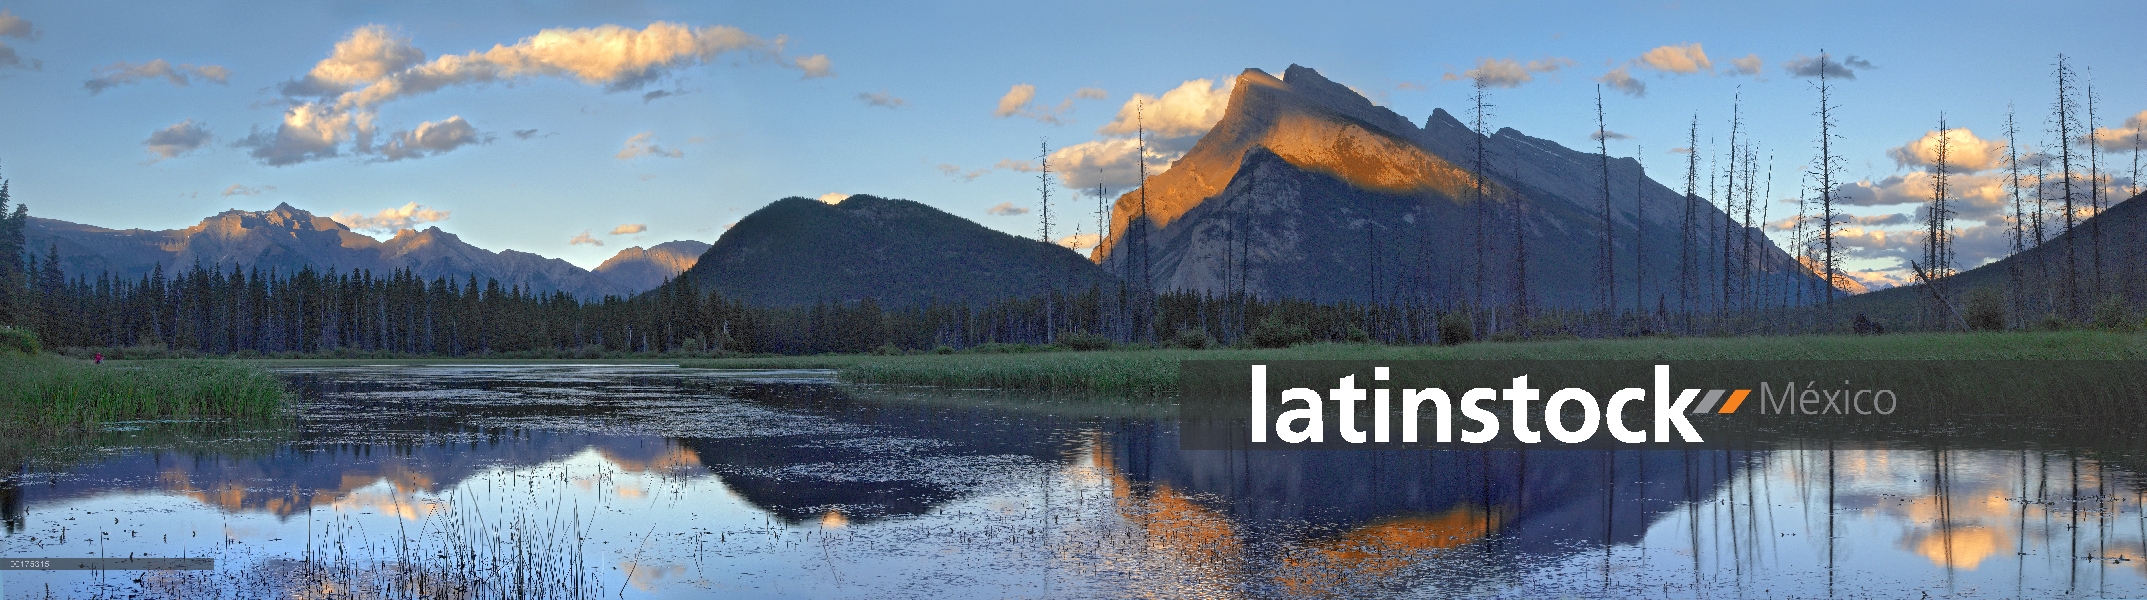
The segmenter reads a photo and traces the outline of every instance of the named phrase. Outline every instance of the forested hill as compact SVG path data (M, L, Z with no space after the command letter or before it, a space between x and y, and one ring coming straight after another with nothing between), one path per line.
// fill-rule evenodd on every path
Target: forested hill
M1104 271L1070 249L989 229L979 224L914 201L855 195L835 204L797 197L781 199L743 218L725 234L683 276L700 288L755 304L789 306L872 298L885 306L906 306L932 302L978 302L1011 297L1037 297L1052 289L1084 291L1109 280Z
M2005 299L2014 324L2027 323L2052 314L2082 323L2090 318L2094 305L2115 298L2134 308L2147 303L2147 199L2147 195L2138 195L2113 205L2065 230L2056 217L2045 219L2050 226L2045 243L2035 246L2032 232L2022 252L1948 277L1939 282L1944 294L1957 308L1964 308L1970 296L1980 289L1997 290ZM1930 296L1929 287L1919 284L1888 289L1839 301L1844 313L1863 312L1874 318L1903 323L1933 315L1945 320L1936 326L1953 327L1945 313L1926 311ZM2006 293L2017 285L2022 294ZM2069 264L2074 276L2065 276Z

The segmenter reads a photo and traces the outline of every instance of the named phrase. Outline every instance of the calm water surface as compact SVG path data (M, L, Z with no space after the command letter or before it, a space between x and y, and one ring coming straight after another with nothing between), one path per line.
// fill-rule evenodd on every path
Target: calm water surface
M418 591L473 597L1386 597L2147 597L2147 524L2136 457L2069 448L1947 450L1876 441L1827 447L1736 451L1247 452L1178 450L1173 410L1127 402L1054 400L993 393L836 385L823 373L705 371L646 366L399 367L287 369L306 401L299 425L183 445L132 443L59 466L26 466L3 485L6 557L205 556L217 559L215 572L3 572L5 597L404 597Z

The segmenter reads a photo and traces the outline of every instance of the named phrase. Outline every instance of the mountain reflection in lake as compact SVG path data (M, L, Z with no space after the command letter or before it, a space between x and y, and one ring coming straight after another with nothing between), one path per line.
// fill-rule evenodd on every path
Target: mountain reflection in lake
M205 597L411 595L424 588L464 597L956 597L1649 596L2136 596L2147 594L2147 522L2134 461L2081 449L1933 450L1877 442L1822 448L1733 451L1247 452L1178 450L1173 411L1126 402L1049 400L1002 394L835 385L822 373L731 373L644 366L338 367L286 371L307 398L300 427L219 451L124 447L56 471L24 468L0 490L7 514L7 557L211 556L217 571L177 573L6 571L6 597L121 595Z

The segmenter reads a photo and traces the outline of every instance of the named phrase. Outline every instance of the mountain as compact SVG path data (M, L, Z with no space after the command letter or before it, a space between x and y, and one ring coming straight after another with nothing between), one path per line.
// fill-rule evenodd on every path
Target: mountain
M2024 298L2026 314L2012 315L2020 323L2031 323L2048 312L2063 315L2076 309L2075 318L2088 318L2098 302L2113 297L2122 299L2136 311L2147 294L2147 193L2119 202L2078 223L2070 233L2053 226L2046 242L1993 262L1960 272L1942 280L1942 290L1954 307L1965 310L1968 297L1981 287L2005 292L2017 267L2029 292ZM1864 313L1888 323L1910 323L1925 316L1923 310L1929 303L1929 286L1920 283L1885 289L1839 302L1840 314ZM2078 307L2071 307L2064 293L2068 249L2072 257ZM2095 260L2098 248L2102 263L2098 282ZM2009 314L2021 307L2008 306Z
M1327 300L1401 297L1429 290L1436 298L1464 299L1472 293L1476 267L1475 175L1470 171L1477 134L1444 110L1435 110L1422 127L1305 67L1291 65L1280 79L1254 68L1239 75L1223 118L1186 153L1146 184L1150 277L1157 288L1222 291L1241 282L1256 295ZM1487 137L1486 201L1496 203L1488 236L1487 302L1499 303L1509 284L1515 234L1505 215L1511 205L1523 208L1529 292L1536 306L1593 307L1596 301L1595 271L1600 251L1601 158L1507 128ZM1635 158L1615 158L1609 168L1619 305L1633 307L1635 252L1645 257L1646 286L1639 294L1647 308L1679 308L1679 249L1685 196L1646 177ZM1725 225L1724 213L1703 200L1698 208L1698 238L1715 249L1697 258L1702 271L1693 309L1704 310L1720 290L1723 240L1754 242L1755 290L1777 290L1816 279L1754 228ZM1112 209L1111 236L1090 257L1110 272L1139 277L1123 241L1137 239L1143 189L1122 194Z
M596 275L631 290L639 291L653 289L691 268L712 245L688 239L663 243L647 249L637 246L625 248L592 270Z
M1038 295L1051 288L1083 290L1110 280L1103 271L1068 248L1003 233L914 201L854 195L836 205L799 197L781 199L744 217L709 248L683 277L701 288L759 304L782 305L875 298L881 305L912 305L934 300L963 302Z
M64 270L71 276L91 276L107 272L132 279L148 274L160 264L168 271L198 264L228 270L234 265L289 273L308 266L318 269L368 269L381 273L406 267L425 280L440 277L491 279L543 293L563 291L585 299L634 293L643 289L623 286L565 261L513 250L494 252L477 248L438 228L400 231L384 242L358 233L340 223L282 204L268 211L230 210L208 218L193 227L173 230L116 230L62 221L32 217L26 229L27 247L39 255L56 244Z

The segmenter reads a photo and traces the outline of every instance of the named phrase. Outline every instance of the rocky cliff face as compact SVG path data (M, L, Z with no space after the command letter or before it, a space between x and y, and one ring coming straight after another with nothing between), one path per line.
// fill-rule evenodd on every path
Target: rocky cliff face
M1306 68L1292 65L1279 79L1253 68L1239 76L1225 115L1186 155L1147 182L1145 230L1140 189L1123 194L1113 206L1111 236L1090 257L1114 274L1138 279L1138 263L1128 245L1146 237L1151 279L1158 288L1219 292L1240 287L1260 296L1332 299L1433 297L1434 301L1467 299L1473 296L1479 228L1484 231L1486 302L1501 302L1513 275L1514 214L1528 251L1527 272L1532 303L1551 306L1594 307L1595 271L1600 251L1601 158L1506 128L1484 139L1488 170L1482 185L1491 220L1480 228L1476 209L1475 132L1441 109L1421 127ZM1678 263L1686 198L1645 176L1638 161L1624 157L1609 164L1619 304L1678 307ZM1813 276L1754 229L1725 223L1722 211L1703 200L1695 204L1700 277L1719 293L1722 241L1750 236L1758 250L1749 261L1757 275L1733 294L1765 294ZM1636 270L1646 272L1644 288L1633 289ZM1657 167L1682 172L1683 164Z
M438 277L493 279L542 293L566 292L585 299L634 293L644 289L621 285L565 261L512 250L493 252L471 245L436 227L420 230L402 230L385 242L357 233L339 223L283 204L267 211L225 211L189 228L170 230L118 230L34 217L26 230L29 246L39 253L55 245L70 276L108 273L129 278L141 277L161 265L167 270L200 265L228 270L234 265L289 273L302 268L369 269L382 272L405 268L426 279Z

